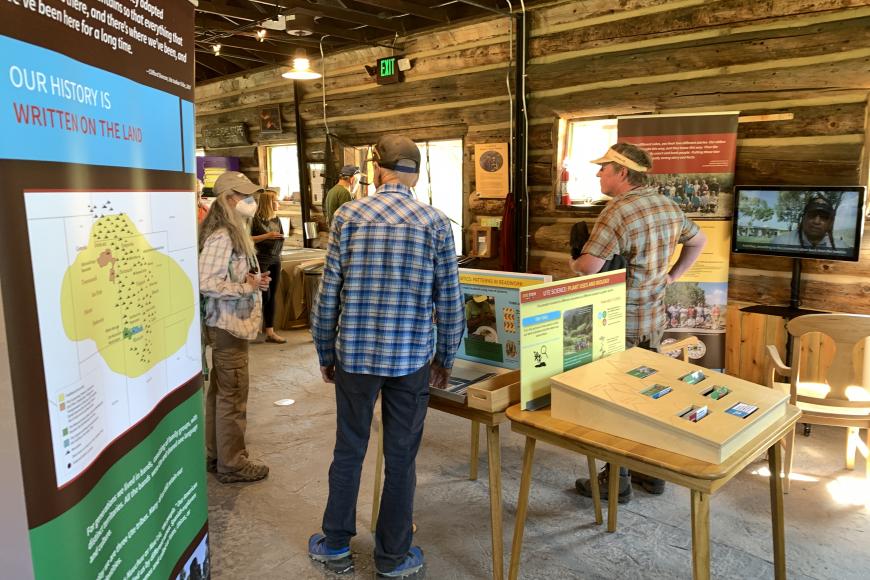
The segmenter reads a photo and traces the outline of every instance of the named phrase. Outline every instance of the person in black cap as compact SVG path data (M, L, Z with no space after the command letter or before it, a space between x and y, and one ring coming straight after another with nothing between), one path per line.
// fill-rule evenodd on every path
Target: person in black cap
M340 206L352 200L351 191L359 177L360 171L359 167L352 165L346 165L341 168L338 183L328 191L324 204L324 211L327 217L327 222L331 226L333 216Z
M798 226L795 230L778 235L772 240L772 244L817 248L827 248L834 249L833 227L835 219L836 210L830 201L822 193L813 193L809 197L799 219Z

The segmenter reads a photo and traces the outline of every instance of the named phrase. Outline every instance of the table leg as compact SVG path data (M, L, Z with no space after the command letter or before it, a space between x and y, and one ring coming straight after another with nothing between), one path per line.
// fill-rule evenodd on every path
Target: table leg
M477 480L478 474L479 452L479 431L480 423L476 421L471 421L471 432L470 455L470 470L469 479L473 481Z
M509 571L509 580L516 580L518 576L525 521L527 514L532 468L536 439L527 436L523 456L523 462L514 531L511 551Z
M587 460L590 477L590 486L595 514L595 518L596 524L603 524L603 519L597 469L595 459L591 456L587 456Z
M375 474L372 506L371 531L375 532L379 512L381 496L381 488L383 473L383 423L378 419L376 424L378 436L378 445L376 457Z
M691 489L692 542L693 576L694 580L709 580L710 574L709 499L711 495Z
M487 428L487 442L490 502L493 563L493 580L502 580L504 559L503 550L502 505L501 476L499 425L494 425Z
M783 498L783 483L780 475L782 467L782 457L779 443L775 443L768 450L770 477L770 491L773 545L775 579L782 580L786 579L786 567Z
M608 477L608 515L607 532L615 532L617 527L618 498L619 490L619 466L615 463L611 462ZM597 474L592 476L597 478Z

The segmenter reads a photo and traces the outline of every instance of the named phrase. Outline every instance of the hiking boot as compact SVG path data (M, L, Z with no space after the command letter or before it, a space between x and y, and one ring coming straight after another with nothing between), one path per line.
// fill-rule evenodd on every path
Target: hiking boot
M636 471L631 471L631 482L639 485L647 492L654 495L659 495L663 493L665 488L665 481Z
M217 473L217 458L207 458L206 463L206 471L209 473Z
M385 572L376 569L378 575L382 577L395 578L401 578L413 575L420 571L424 565L424 559L422 550L417 546L412 546L405 558L395 569Z
M628 503L632 496L631 476L619 476L618 504L623 504ZM605 466L598 474L598 480L600 496L600 501L607 501L609 497L609 489L608 485L609 479L609 466ZM589 479L582 478L575 481L575 488L580 495L592 498L591 484Z
M315 561L325 564L328 570L338 574L342 574L350 571L354 568L350 547L348 546L337 549L327 548L325 535L321 533L315 533L309 538L308 547L308 553L310 558Z
M269 468L265 465L253 462L248 462L241 469L227 473L217 473L216 477L220 483L253 482L264 479L269 474Z

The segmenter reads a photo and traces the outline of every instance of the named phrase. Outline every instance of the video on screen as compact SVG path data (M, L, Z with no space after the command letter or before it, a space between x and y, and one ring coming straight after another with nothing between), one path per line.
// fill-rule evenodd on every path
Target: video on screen
M822 259L857 260L860 247L863 219L864 187L818 187L812 188L739 186L735 191L737 200L734 217L734 252L740 252Z

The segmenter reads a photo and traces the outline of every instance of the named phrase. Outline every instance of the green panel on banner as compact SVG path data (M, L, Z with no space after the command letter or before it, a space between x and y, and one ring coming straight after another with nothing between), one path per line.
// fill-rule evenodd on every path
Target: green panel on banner
M466 338L464 341L466 355L489 361L498 362L503 362L503 353L501 343L489 342L473 338Z
M207 497L202 412L203 404L202 391L198 392L170 412L144 440L111 467L96 486L75 506L53 520L32 530L30 534L34 567L37 578L169 578L176 564L205 524L207 517Z

